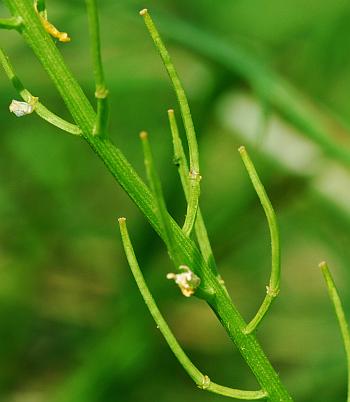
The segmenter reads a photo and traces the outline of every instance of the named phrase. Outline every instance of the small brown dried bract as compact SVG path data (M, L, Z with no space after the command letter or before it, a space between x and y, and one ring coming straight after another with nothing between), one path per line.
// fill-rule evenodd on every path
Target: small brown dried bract
M48 21L46 12L44 13L45 17L40 13L39 12L37 8L37 0L35 0L34 5L35 10L40 19L41 22L46 31L52 36L57 39L61 42L66 43L71 41L71 39L68 34L68 33L64 32L60 32L55 26Z

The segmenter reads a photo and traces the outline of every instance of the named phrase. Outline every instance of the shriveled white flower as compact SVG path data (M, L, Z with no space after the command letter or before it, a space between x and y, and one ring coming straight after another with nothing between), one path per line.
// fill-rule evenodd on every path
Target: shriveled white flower
M34 109L33 105L26 102L14 100L13 99L9 107L10 112L14 113L17 117L21 117L25 115L30 114L34 111Z
M173 279L180 288L182 293L185 297L189 297L194 294L196 290L200 284L200 278L196 274L191 271L189 267L185 265L181 265L178 269L185 271L179 274L169 273L167 275L167 279Z

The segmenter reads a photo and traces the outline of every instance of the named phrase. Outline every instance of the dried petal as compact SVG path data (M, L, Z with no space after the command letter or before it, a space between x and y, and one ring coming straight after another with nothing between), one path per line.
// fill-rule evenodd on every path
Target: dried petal
M197 289L200 284L200 278L190 270L188 266L184 265L182 265L178 268L184 271L186 271L179 274L169 273L167 275L167 279L173 279L175 282L180 288L182 292L185 297L189 297L194 294L195 290Z
M21 117L25 115L30 114L32 113L34 109L32 105L26 102L14 100L13 99L9 107L10 112L14 113L17 117Z

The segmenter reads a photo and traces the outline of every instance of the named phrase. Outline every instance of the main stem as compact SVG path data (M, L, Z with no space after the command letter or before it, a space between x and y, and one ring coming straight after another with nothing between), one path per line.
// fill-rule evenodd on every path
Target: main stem
M159 223L155 213L156 208L155 201L148 189L130 165L119 149L114 146L108 139L93 136L92 133L96 117L94 110L77 82L65 64L53 41L43 28L34 10L32 0L5 0L13 16L21 16L24 22L23 37L40 61L54 83L66 104L76 123L80 127L87 142L104 163L108 169L133 200L160 236L165 236L161 232ZM246 325L243 319L223 288L207 265L195 244L183 234L182 230L176 223L172 221L173 240L183 258L183 262L200 275L203 283L216 291L216 299L211 302L211 307L253 372L262 389L268 393L268 400L273 402L292 401L291 397L287 392L256 339L254 335L245 335L243 331Z

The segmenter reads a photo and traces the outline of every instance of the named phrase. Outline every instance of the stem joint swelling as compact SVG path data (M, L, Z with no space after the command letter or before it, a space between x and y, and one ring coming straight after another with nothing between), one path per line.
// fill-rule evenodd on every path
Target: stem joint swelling
M87 10L91 45L91 52L93 61L95 84L95 97L97 101L97 114L95 123L92 132L93 135L97 136L106 137L109 125L109 107L108 96L109 92L106 86L102 59L100 33L98 9L96 0L86 0L86 6Z
M96 87L95 96L96 99L103 99L107 98L107 97L109 93L108 89L103 85L104 86L98 86Z
M273 298L277 297L280 291L280 289L278 289L268 286L266 286L266 294L269 296Z
M201 179L201 175L199 174L200 173L194 170L191 170L189 174L189 179L195 181L200 181Z
M203 378L201 383L197 384L197 387L203 390L205 390L209 388L211 383L211 381L209 377L207 375L203 375Z

